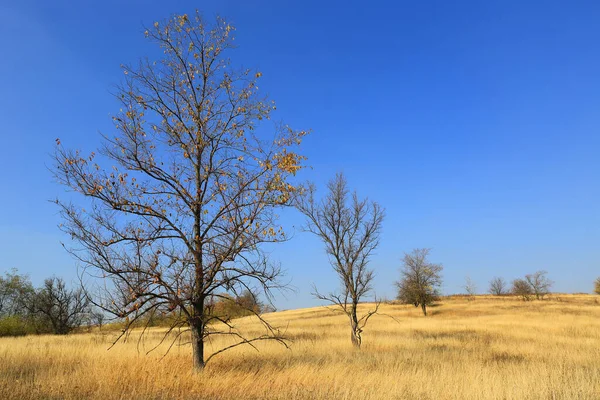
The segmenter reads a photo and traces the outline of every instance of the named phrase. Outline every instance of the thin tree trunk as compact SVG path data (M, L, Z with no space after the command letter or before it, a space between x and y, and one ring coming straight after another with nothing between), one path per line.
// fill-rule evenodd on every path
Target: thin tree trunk
M426 304L427 303L423 302L422 301L421 306L424 316L427 316Z
M355 348L360 349L361 345L361 340L360 329L358 325L357 311L356 310L357 304L352 304L350 313L351 327L351 339L352 343Z

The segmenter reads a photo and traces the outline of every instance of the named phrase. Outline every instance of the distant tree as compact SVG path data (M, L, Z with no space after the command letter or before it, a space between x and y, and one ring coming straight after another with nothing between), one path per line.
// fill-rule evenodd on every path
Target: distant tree
M596 279L594 283L594 292L599 295L600 295L600 277Z
M26 313L25 302L23 301L35 291L27 275L19 274L15 268L10 271L6 272L4 277L0 276L0 318L6 317L17 316L24 317Z
M468 296L472 297L476 295L477 293L477 288L476 284L472 281L470 277L467 276L465 279L465 285L463 286Z
M419 307L419 300L417 296L417 292L413 289L411 283L406 279L402 279L395 283L397 290L397 294L395 298L403 304L411 304L415 307Z
M490 282L489 290L488 290L490 294L498 296L502 296L506 294L507 294L507 284L505 280L503 278L499 277L494 277Z
M263 307L263 313L273 313L277 311L277 308L272 304L265 304Z
M19 274L15 268L10 271L6 272L4 276L0 276L0 336L19 336L40 331L42 327L37 324L35 319L28 311L26 307L26 299L30 297L34 289L27 275Z
M339 173L328 184L328 195L320 202L315 199L315 186L311 184L305 194L296 198L296 206L306 217L307 223L304 229L318 236L324 243L331 265L341 281L341 291L328 294L321 294L315 289L315 296L339 307L349 318L351 330L351 341L355 347L360 348L362 341L362 332L370 317L378 311L379 303L371 310L361 315L358 312L358 304L372 289L373 271L368 268L370 257L379 244L379 238L384 211L378 203L359 199L358 194L349 192L347 182L343 174Z
M246 288L241 294L236 297L236 303L244 310L248 310L251 314L255 314L262 313L264 308L262 303L259 298L258 294Z
M529 301L534 294L533 289L527 280L519 278L512 281L512 288L511 290L512 294L521 297L524 301Z
M101 310L97 309L95 309L90 312L89 317L89 321L91 325L95 325L96 326L101 330L107 317L105 313Z
M212 298L208 305L209 312L222 320L230 321L235 318L262 313L264 308L262 303L259 299L257 294L246 288L241 294L234 296L226 293L222 293L217 297Z
M547 271L538 271L533 274L528 274L525 278L532 290L534 294L538 300L543 299L545 295L549 294L553 282L547 278Z
M286 240L285 233L278 223L277 208L287 205L298 186L294 184L294 176L303 166L305 158L296 151L306 133L279 123L271 130L260 122L269 120L275 105L259 92L257 82L262 73L232 66L227 54L233 46L233 27L223 20L208 25L198 13L190 17L184 14L156 23L145 31L146 37L160 48L160 59L155 61L143 59L134 66L124 66L125 82L115 90L122 109L114 116L115 136L105 136L98 154L86 155L64 148L58 140L55 156L55 175L58 181L79 195L80 204L57 200L64 220L62 228L76 242L70 251L90 274L106 277L93 297L104 310L127 322L123 335L147 314L173 314L171 329L179 333L190 330L194 368L199 371L216 355L233 347L268 340L286 344L282 334L263 319L264 333L247 337L228 321L210 313L208 301L225 293L239 294L249 287L258 287L268 297L272 290L282 288L280 266L270 260L262 245ZM205 354L205 344L214 334L235 339L211 354Z
M68 289L63 279L54 277L45 280L43 286L33 293L30 298L26 300L26 306L31 314L39 316L42 321L47 325L52 327L52 332L56 334L65 334L82 325L85 320L90 316L91 312L90 303L85 293L82 288L74 289Z
M429 305L439 297L439 288L442 282L441 272L444 267L440 264L430 263L427 259L430 249L422 248L424 249L415 249L410 253L405 253L403 260L403 267L401 271L401 279L396 284L398 291L398 299L404 302L415 305L420 305L424 315L427 316L427 305Z

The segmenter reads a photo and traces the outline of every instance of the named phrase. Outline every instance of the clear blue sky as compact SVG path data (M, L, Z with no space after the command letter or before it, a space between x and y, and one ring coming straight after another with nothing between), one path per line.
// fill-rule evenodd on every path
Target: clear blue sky
M296 127L314 130L303 146L314 169L303 175L321 185L337 171L345 171L352 187L382 204L387 210L381 245L371 264L377 272L375 288L379 296L393 297L393 281L397 279L402 253L416 247L433 247L432 260L444 263L444 293L459 293L467 275L485 292L489 278L503 275L507 280L545 268L558 291L591 291L593 278L600 275L600 6L597 2L508 1L346 2L187 1L167 2L133 1L0 1L0 136L0 176L3 184L0 199L0 273L14 266L31 275L35 284L53 273L70 279L75 276L75 262L60 248L57 209L46 201L64 194L47 169L56 136L67 146L91 150L99 145L99 131L111 133L110 115L119 108L108 90L123 77L119 66L153 52L142 36L142 25L199 7L208 18L220 13L237 27L237 50L231 55L245 66L258 68L265 74L261 86L278 104L278 117ZM309 294L313 281L322 291L333 290L337 284L319 240L299 232L292 241L276 248L273 255L280 259L298 291L276 300L281 309L318 304ZM301 219L288 212L284 220L297 225Z

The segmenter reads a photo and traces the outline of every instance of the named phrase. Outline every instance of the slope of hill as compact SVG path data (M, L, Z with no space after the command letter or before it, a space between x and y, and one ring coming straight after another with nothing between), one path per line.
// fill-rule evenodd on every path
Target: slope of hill
M191 349L184 339L177 343L163 359L166 344L148 355L144 352L157 343L163 334L156 328L139 345L134 332L127 343L121 343L107 351L115 332L97 332L65 336L32 336L17 338L0 338L0 399L64 398L125 399L381 399L598 399L600 395L600 307L597 295L553 295L551 300L526 302L507 297L478 296L473 302L461 297L447 298L431 309L429 317L423 317L415 307L400 305L382 305L380 315L373 317L363 335L363 348L355 351L350 344L350 332L344 317L325 308L300 309L269 314L266 319L285 330L292 342L289 350L275 343L259 343L258 352L248 347L240 347L216 357L200 375L191 373ZM261 327L250 317L238 321L247 330L257 330Z

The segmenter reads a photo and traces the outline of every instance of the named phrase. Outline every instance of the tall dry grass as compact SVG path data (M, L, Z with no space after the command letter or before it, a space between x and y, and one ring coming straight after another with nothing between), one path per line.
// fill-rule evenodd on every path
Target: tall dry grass
M107 351L115 332L79 334L67 336L35 336L0 339L0 399L11 399L297 399L600 399L600 306L593 296L564 295L547 301L524 302L511 298L478 297L473 301L463 298L446 298L439 306L431 308L431 316L424 317L412 306L382 305L382 312L390 316L375 316L365 331L362 351L353 351L346 319L324 308L302 309L271 314L267 318L274 324L287 328L287 335L294 340L290 351L273 343L261 343L257 352L249 348L238 348L215 358L202 374L191 373L191 350L189 345L176 346L161 360L164 347L149 355L143 351L157 343L161 336L160 330L153 330L139 348L133 334L129 342L120 344ZM250 331L258 329L258 324L250 318L239 320L243 328Z

